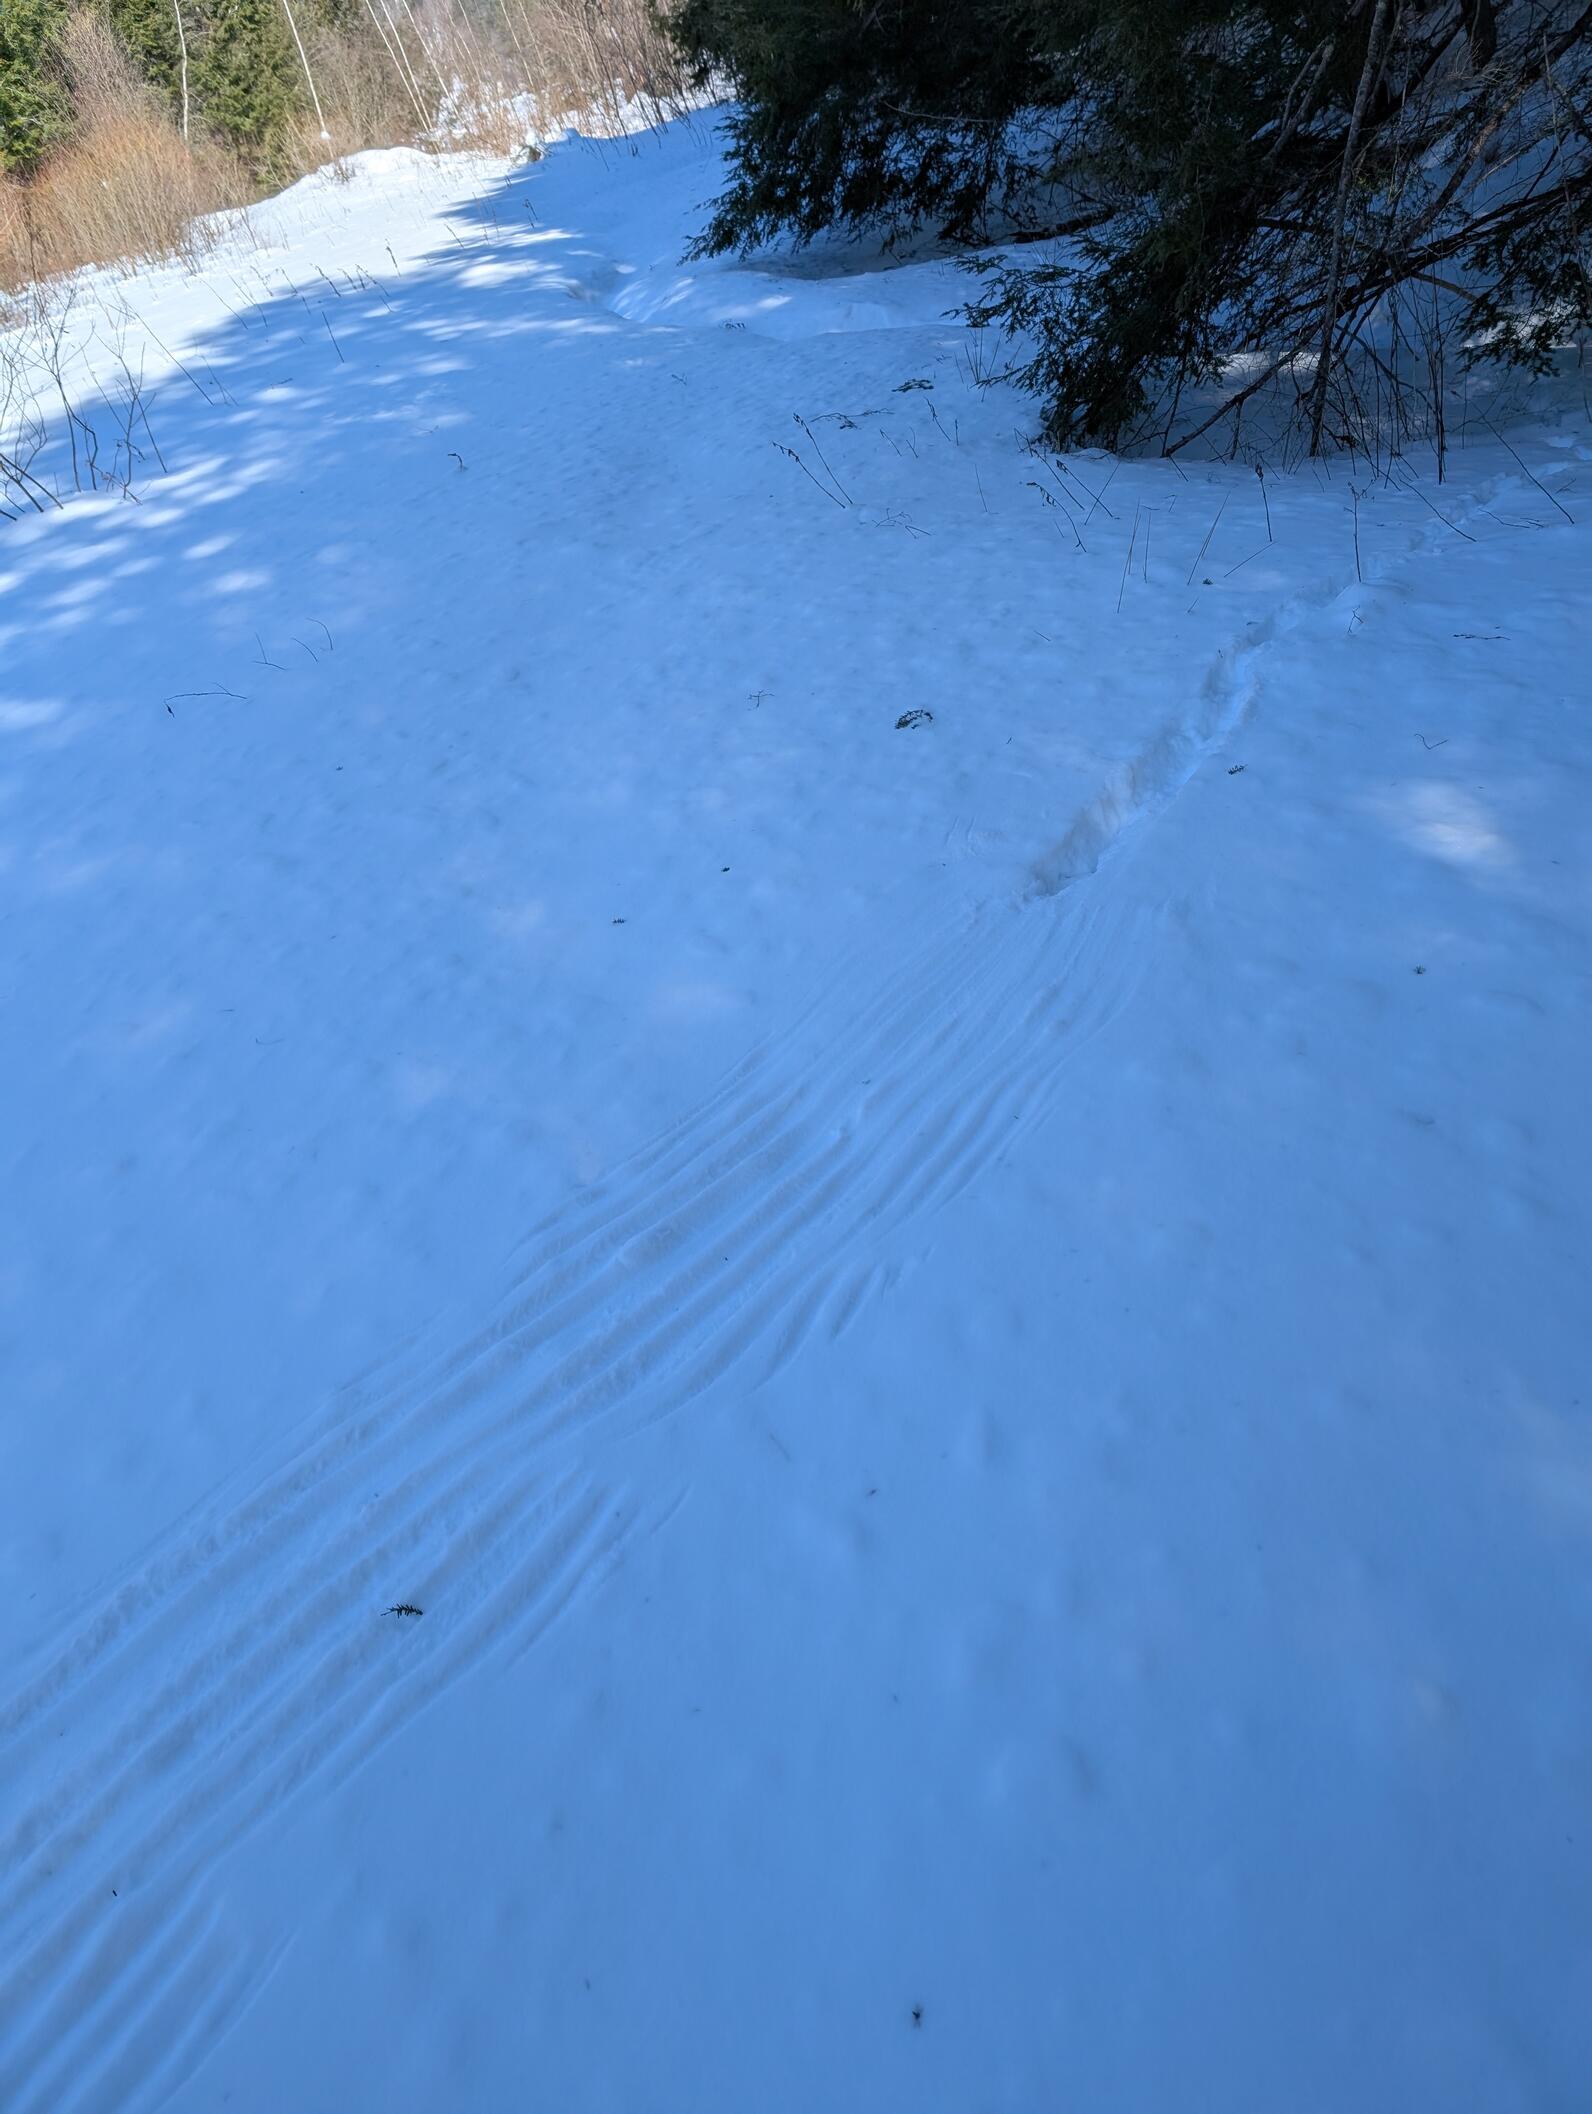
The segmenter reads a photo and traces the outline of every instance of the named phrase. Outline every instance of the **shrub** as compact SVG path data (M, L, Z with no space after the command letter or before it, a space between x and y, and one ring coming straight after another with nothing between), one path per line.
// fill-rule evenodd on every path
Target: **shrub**
M9 182L0 193L0 284L15 286L112 259L149 260L193 252L202 238L198 218L248 196L247 179L238 165L213 148L188 151L155 93L139 79L122 48L99 17L81 14L70 21L62 37L62 78L70 88L76 120L74 133L26 183Z

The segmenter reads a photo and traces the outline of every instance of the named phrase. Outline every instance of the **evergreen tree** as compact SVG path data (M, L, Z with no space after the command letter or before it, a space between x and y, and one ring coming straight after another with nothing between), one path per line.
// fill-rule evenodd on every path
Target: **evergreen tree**
M1029 174L1027 159L1008 133L1017 112L1045 101L1051 89L1049 69L1026 36L1013 33L1018 0L961 0L961 5L885 0L864 10L853 0L683 0L667 18L670 30L700 87L731 77L741 100L728 122L734 178L701 241L703 252L750 246L786 228L806 239L832 226L854 229L879 222L903 231L933 220L951 235L971 233L994 207L1020 205Z
M1312 446L1323 438L1333 373L1352 337L1389 294L1418 288L1445 301L1448 329L1470 352L1542 367L1567 336L1592 325L1592 8L1571 0L962 0L677 0L670 26L700 81L729 76L742 98L729 131L735 175L700 241L704 250L753 245L783 228L807 239L826 226L925 226L966 237L995 215L1069 236L1069 245L1043 263L1007 254L971 314L1014 333L1018 376L1042 397L1050 437L1120 439L1220 372L1232 352L1260 353L1265 373L1306 367Z
M302 77L279 0L206 0L201 23L202 32L191 76L195 105L209 129L259 163L267 163L289 119L301 107Z
M189 89L194 129L215 135L245 155L265 174L274 174L274 155L288 121L306 105L303 77L280 0L181 0L189 61ZM70 0L0 0L0 169L23 176L35 168L49 146L70 131L73 115L70 87L61 63L61 42ZM153 88L175 117L181 105L182 52L173 0L91 0L129 56L137 75ZM303 19L322 23L342 20L346 0L305 0Z
M99 7L141 76L175 112L180 104L181 51L173 0L99 0ZM203 13L196 0L181 0L190 34L196 34Z
M59 45L66 14L65 0L0 0L0 172L27 174L69 121L68 98L59 63Z

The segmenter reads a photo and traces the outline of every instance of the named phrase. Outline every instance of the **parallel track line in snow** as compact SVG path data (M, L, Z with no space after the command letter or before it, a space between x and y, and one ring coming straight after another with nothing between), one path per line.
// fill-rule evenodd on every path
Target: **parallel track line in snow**
M724 1162L696 1151L675 1185L663 1194L625 1195L603 1220L601 1247L581 1255L578 1267L507 1311L393 1402L367 1409L304 1451L225 1517L153 1557L143 1572L127 1582L36 1680L0 1712L0 1742L20 1732L39 1712L65 1701L82 1678L138 1636L174 1599L209 1589L217 1570L240 1545L261 1556L259 1537L283 1533L295 1522L297 1501L341 1470L369 1482L395 1408L408 1398L418 1419L438 1424L502 1376L522 1369L532 1356L612 1298L634 1297L647 1281L645 1263L657 1267L705 1225L710 1248L720 1207L760 1188L800 1147L795 1110L805 1102L808 1128L823 1121L835 1101L850 1092L863 1058L884 1064L885 1052L866 1048L847 1054L822 1103L811 1082L778 1093L775 1108L737 1112L736 1126L753 1125L761 1150L750 1155L733 1151ZM989 970L989 956L967 939L958 950L974 977ZM882 1033L902 1012L893 993L873 1007ZM965 988L951 969L939 983L939 1006L951 1003ZM931 960L912 984L931 990L936 981ZM655 1248L627 1252L627 1244L651 1239ZM898 1061L911 1056L911 1037L898 1050Z
M0 2067L0 2103L26 2114L56 2106L52 2050L65 2049L92 2027L91 2046L114 2034L115 2021L160 2000L166 1978L136 1997L127 1993L130 1974L147 1984L142 1968L165 1932L201 1892L216 1860L303 1784L319 1776L335 1782L365 1760L494 1645L544 1629L590 1577L612 1562L635 1522L633 1513L590 1491L565 1496L526 1555L522 1493L510 1492L479 1525L473 1548L444 1552L424 1585L443 1617L428 1633L417 1623L401 1640L412 1662L404 1679L394 1683L388 1664L356 1635L315 1663L308 1680L269 1709L254 1712L225 1747L222 1768L174 1788L174 1797L154 1809L141 1835L116 1847L117 1868L135 1881L109 1903L97 1882L42 1931L34 1933L21 1972L0 1987L0 2007L14 2017L31 2004L35 2012L27 2041ZM140 2079L129 2066L107 2082L104 2113L129 2105ZM105 1926L123 1908L122 1929L136 1932L134 1947L108 1945ZM173 1976L188 1956L174 1952Z
M617 1417L634 1428L678 1411L762 1346L780 1364L821 1321L838 1335L879 1282L876 1239L957 1193L1056 1095L1065 1058L1115 1010L1136 976L1143 936L1081 894L975 915L949 945L929 941L896 976L856 1002L865 964L831 997L696 1113L539 1233L513 1292L486 1326L424 1373L311 1441L228 1512L192 1522L115 1590L0 1715L5 1745L44 1744L59 1721L82 1714L105 1728L97 1753L25 1812L6 1844L0 2011L27 2024L0 2065L0 2099L25 2114L61 2104L51 2083L94 2016L105 2047L121 2044L130 2021L196 1975L181 1937L213 1862L310 1781L342 1779L488 1651L523 1647L586 1580L614 1561L641 1514L556 1470L558 1444ZM143 1933L135 1963L106 1950L107 1871L131 1878ZM1151 771L1101 817L1116 838L1163 792ZM143 2071L129 2044L104 2106L131 2104ZM398 1591L428 1608L422 1622L378 1618L382 1597ZM183 2001L190 2013L227 1981L223 1959ZM83 2072L78 2101L98 2106Z

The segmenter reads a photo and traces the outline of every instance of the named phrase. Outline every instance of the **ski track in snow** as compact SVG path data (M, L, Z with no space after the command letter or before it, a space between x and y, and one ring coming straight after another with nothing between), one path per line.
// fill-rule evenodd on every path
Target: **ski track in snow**
M747 1059L708 1102L531 1234L517 1281L483 1328L387 1392L316 1431L250 1491L186 1520L46 1651L0 1711L0 1755L11 1780L37 1787L0 1843L0 2014L10 2023L0 2065L0 2103L12 2114L109 2114L160 2103L235 2019L272 1962L250 1954L205 1897L215 1861L303 1790L347 1776L480 1660L524 1649L682 1503L683 1491L641 1493L592 1478L578 1457L581 1438L672 1416L733 1373L752 1387L821 1331L836 1336L891 1280L888 1234L946 1205L1064 1092L1066 1059L1126 1004L1153 941L1158 912L1108 884L1136 827L1160 813L1242 721L1265 643L1336 590L1293 603L1216 662L1182 714L1107 782L1033 871L1024 898L977 906L898 965L871 943L785 1036ZM420 1620L381 1614L397 1601L421 1607Z
M394 1393L317 1436L230 1510L188 1522L64 1638L0 1712L0 1750L14 1775L77 1724L97 1728L80 1763L55 1774L1 1841L0 1941L8 1954L0 2010L19 2023L0 2069L0 2103L19 2114L156 2104L228 2023L261 1972L205 1913L204 1878L216 1859L312 1780L328 1782L356 1767L485 1654L523 1647L677 1504L595 1486L569 1459L569 1441L614 1418L626 1429L672 1414L740 1367L754 1386L818 1329L837 1335L889 1277L878 1236L945 1205L1056 1098L1069 1054L1121 1009L1153 933L1154 915L1069 886L1177 789L1233 724L1248 694L1223 663L1187 724L1171 728L1088 809L1036 875L1028 901L975 909L953 940L933 939L881 986L874 961L858 962L780 1044L746 1061L711 1101L535 1233L517 1283L484 1328ZM425 1610L418 1621L380 1614L398 1598Z

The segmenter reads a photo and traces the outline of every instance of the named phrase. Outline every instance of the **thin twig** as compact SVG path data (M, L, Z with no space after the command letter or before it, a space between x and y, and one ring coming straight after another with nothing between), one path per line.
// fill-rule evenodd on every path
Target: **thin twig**
M844 486L832 470L811 428L800 414L793 414L796 424L808 437L825 471L848 506L853 504Z
M1187 579L1186 584L1192 584L1196 573L1204 559L1218 527L1231 492L1224 494L1211 524L1191 566Z
M1116 609L1120 613L1137 540L1141 505L1136 503L1134 521L1124 565Z
M841 509L845 511L846 502L824 484L811 470L797 452L781 443L773 442L775 449L798 466L820 491Z
M1529 468L1515 449L1490 421L1484 418L1483 422L1511 455L1526 476L1550 501L1567 521L1574 525L1574 518L1556 497Z

